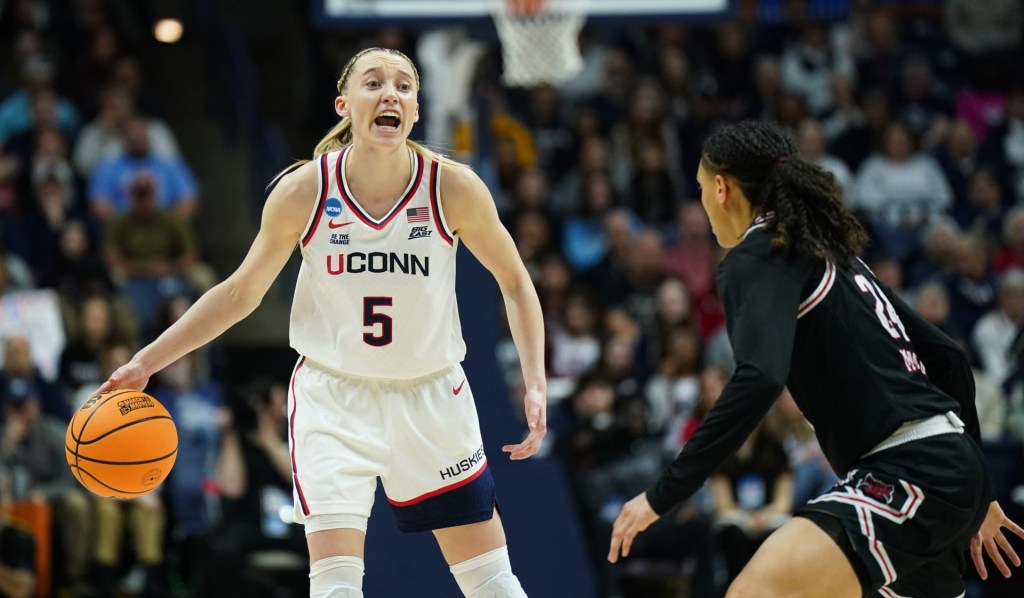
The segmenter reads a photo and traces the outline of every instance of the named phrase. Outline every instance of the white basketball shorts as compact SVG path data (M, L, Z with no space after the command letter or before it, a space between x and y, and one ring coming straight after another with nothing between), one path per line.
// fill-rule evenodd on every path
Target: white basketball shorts
M424 377L407 380L374 379L348 376L300 358L293 373L289 389L289 447L291 454L296 521L301 523L311 515L349 514L369 517L379 476L401 530L408 532L429 530L489 520L496 505L495 485L485 457L474 399L462 367L458 364Z

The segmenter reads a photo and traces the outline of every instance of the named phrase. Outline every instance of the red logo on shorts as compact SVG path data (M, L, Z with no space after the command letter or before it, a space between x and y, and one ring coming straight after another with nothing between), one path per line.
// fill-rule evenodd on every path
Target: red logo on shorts
M891 503L893 498L894 486L886 484L875 478L870 473L857 482L857 489L862 490L864 494L879 501L883 501L887 504Z
M458 395L461 391L463 387L466 380L464 379L457 387L453 387L453 393L454 395Z

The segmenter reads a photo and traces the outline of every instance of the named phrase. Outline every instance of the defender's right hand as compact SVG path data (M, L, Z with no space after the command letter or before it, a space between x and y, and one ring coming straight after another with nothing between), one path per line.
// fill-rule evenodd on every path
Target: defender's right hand
M1015 567L1021 566L1021 560L1002 532L1004 527L1024 540L1024 529L1006 516L997 501L991 501L987 515L980 529L971 541L971 555L981 580L987 580L988 574L982 550L987 553L1001 574L1006 578L1011 577L1012 569L1006 563L1002 553L1005 553Z

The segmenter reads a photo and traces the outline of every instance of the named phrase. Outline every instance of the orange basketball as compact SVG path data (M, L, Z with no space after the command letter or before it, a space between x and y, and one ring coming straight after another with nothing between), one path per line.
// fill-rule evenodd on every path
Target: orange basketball
M66 432L66 458L75 476L87 489L100 496L127 499L139 497L157 488L170 472L175 462L178 442L175 425L167 409L154 398L140 391L129 389L120 389L91 396L74 414Z

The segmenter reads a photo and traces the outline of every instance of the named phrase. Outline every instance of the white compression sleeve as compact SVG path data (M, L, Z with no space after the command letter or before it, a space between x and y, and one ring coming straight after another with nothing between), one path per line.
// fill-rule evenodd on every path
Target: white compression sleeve
M310 572L310 598L363 598L361 589L364 570L364 562L361 558L349 556L335 556L321 559L313 563Z
M503 546L499 548L462 562L450 566L450 570L464 595L470 598L527 598L518 580L512 572L507 546Z

